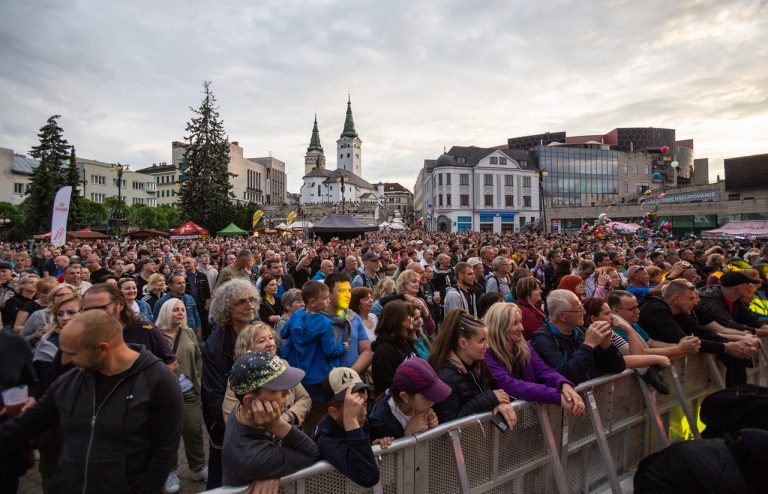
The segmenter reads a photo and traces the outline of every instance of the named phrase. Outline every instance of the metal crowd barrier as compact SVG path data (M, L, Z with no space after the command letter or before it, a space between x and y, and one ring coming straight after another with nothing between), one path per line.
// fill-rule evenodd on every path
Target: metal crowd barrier
M380 482L371 489L362 488L348 479L323 460L281 480L280 492L287 494L326 494L366 493L381 494L432 493L442 494L592 492L606 489L616 493L622 492L620 482L631 475L644 457L677 441L700 438L697 422L699 405L705 396L724 387L723 368L711 354L677 359L662 374L671 391L667 396L656 393L632 370L586 382L575 388L585 400L586 412L584 417L569 416L558 406L515 401L518 425L504 434L490 423L491 413L470 416L440 425L432 430L396 441L386 450L372 447L380 463ZM749 383L765 385L768 380L768 360L763 350L748 373ZM248 487L224 487L207 492L214 494L244 494Z

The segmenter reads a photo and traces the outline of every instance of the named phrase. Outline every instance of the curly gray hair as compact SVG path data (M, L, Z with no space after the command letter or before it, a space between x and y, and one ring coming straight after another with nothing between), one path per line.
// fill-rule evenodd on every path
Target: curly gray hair
M258 293L253 283L245 279L239 278L228 281L215 289L213 293L209 313L214 322L220 325L225 326L231 322L231 307L236 299L246 296L255 298L259 300Z

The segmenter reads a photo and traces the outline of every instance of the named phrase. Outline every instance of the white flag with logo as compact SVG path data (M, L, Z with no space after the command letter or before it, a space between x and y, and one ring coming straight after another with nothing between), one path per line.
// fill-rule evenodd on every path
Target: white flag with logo
M67 223L70 205L72 186L67 186L59 189L56 195L53 208L51 235L51 243L56 247L60 247L66 242Z

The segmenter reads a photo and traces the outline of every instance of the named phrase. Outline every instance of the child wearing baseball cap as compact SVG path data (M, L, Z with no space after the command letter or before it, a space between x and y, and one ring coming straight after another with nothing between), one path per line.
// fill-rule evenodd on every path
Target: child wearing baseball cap
M313 464L319 457L318 447L309 437L286 421L283 415L289 390L301 382L304 377L304 371L291 367L282 359L270 352L250 352L236 360L230 373L230 387L239 401L227 423L222 454L223 484L233 486L241 486L256 480L273 479L288 475Z
M438 425L438 419L432 408L433 404L443 401L451 394L451 388L440 379L427 361L420 358L413 357L402 362L395 371L392 388L386 391L384 398L374 405L369 420L370 435L374 439L389 437L398 438L425 431Z
M372 487L379 482L379 468L373 453L369 436L365 429L365 421L367 412L366 405L370 386L364 383L356 371L350 368L338 367L329 373L323 384L327 406L327 413L321 420L314 433L314 438L320 450L321 456L347 477L363 487Z

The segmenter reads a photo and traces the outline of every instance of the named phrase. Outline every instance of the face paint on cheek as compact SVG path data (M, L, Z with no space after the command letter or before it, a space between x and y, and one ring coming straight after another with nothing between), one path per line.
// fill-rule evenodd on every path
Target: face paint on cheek
M349 306L351 299L351 288L350 283L345 281L341 283L338 289L338 305L340 310L346 310Z

